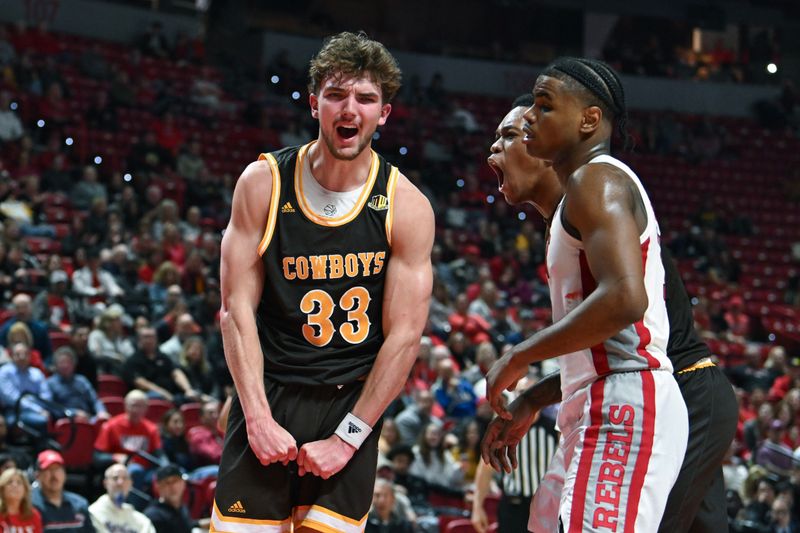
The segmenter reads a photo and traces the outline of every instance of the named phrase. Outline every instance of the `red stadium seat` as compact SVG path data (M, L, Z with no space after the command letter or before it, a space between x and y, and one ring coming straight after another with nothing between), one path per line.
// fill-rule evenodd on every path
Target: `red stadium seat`
M175 407L173 403L167 400L153 398L148 399L148 409L146 415L147 419L155 423L160 423L162 417L167 411Z
M98 377L97 393L99 398L112 397L124 397L128 391L128 385L118 376L111 374L100 374Z
M180 410L183 415L185 424L185 430L187 431L193 427L197 426L200 422L200 417L202 406L202 404L197 402L191 402L181 405Z
M108 396L101 398L101 400L106 408L110 415L115 416L121 414L125 412L124 399L123 397Z
M476 531L472 525L470 519L457 519L449 522L444 529L444 533L476 533Z
M61 453L64 459L67 469L87 469L91 467L93 455L95 436L95 426L89 422L66 419L60 419L55 422L54 431L56 441L62 446Z

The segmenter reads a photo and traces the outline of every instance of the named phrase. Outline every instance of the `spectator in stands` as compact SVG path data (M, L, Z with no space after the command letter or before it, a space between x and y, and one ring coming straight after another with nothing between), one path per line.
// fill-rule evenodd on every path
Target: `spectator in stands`
M456 331L451 333L447 339L447 343L446 347L449 351L449 355L457 364L457 370L466 368L474 363L475 359L475 349L473 342L477 344L481 342L486 342L490 337L486 334L476 334L472 342L462 331ZM434 351L438 351L445 347L436 347Z
M184 241L194 244L198 244L199 239L203 232L203 228L201 222L202 212L198 206L190 206L186 212L186 219L179 222L179 229Z
M451 328L451 332L462 332L473 342L480 342L481 337L484 341L487 337L490 328L489 323L484 320L481 316L473 314L469 312L469 301L466 294L462 293L456 297L455 302L454 311L448 319Z
M204 292L190 299L189 304L190 313L196 320L198 324L204 327L205 333L209 332L214 324L221 302L219 285L217 279L212 278L207 280L207 286Z
M191 455L187 438L185 419L181 411L177 408L171 408L164 413L161 419L160 428L160 432L163 452L168 461L179 466L186 472L191 471L194 467L194 463Z
M71 202L74 208L80 210L88 210L91 206L93 200L98 197L107 198L107 194L105 186L98 181L98 169L93 165L88 165L83 168L81 179L71 188L70 195Z
M196 399L200 394L193 390L183 371L174 364L171 359L159 351L157 343L156 332L151 326L140 328L138 332L139 348L137 352L126 361L123 370L123 375L128 385L144 391L152 397L161 398L179 404L186 400Z
M408 472L424 479L431 486L448 486L452 488L461 488L464 478L464 472L461 467L444 448L444 434L441 426L435 423L430 423L426 427L418 442L414 447L414 460Z
M750 317L745 311L743 298L739 295L734 295L729 299L727 311L723 314L727 326L730 339L739 342L743 342L751 336L751 330Z
M378 444L379 454L385 457L394 446L400 443L400 435L395 422L393 418L385 418L381 429L381 433Z
M455 462L460 463L464 476L464 482L470 484L474 482L478 465L481 460L481 452L480 448L482 433L482 429L476 419L472 419L462 426L458 434L458 445L449 450L449 451Z
M157 21L153 21L146 32L141 39L139 49L144 55L156 58L167 59L170 53L168 42L166 37L163 33L163 26L161 22Z
M190 533L196 527L203 527L207 529L210 522L206 519L199 521L192 520L186 507L183 503L186 489L186 482L180 469L175 465L170 464L159 468L156 472L156 480L159 499L151 501L144 514L151 520L156 529L157 533Z
M28 326L33 336L33 348L39 351L45 363L50 360L52 353L52 346L48 333L48 329L46 324L34 318L31 298L28 294L20 293L13 297L12 302L12 306L13 316L6 321L0 329L0 345L5 346L8 332L11 327L17 322L21 322Z
M41 513L33 506L31 500L31 488L26 475L22 470L12 467L0 473L0 530L7 532L41 533L43 530Z
M768 398L772 401L781 401L792 388L800 387L800 357L793 355L787 361L785 374L775 376L769 391ZM770 350L770 355L774 352L785 353L785 349L780 346L773 346Z
M286 128L282 130L279 137L282 147L301 145L306 144L309 140L311 138L309 134L301 128L300 121L297 117L293 120L289 120L287 123Z
M36 466L36 478L38 483L32 492L32 504L41 512L44 531L55 531L71 533L91 533L95 531L90 516L86 499L78 494L64 490L66 479L65 463L61 454L53 450L45 450L38 454Z
M765 402L758 407L757 417L746 422L743 429L744 435L744 441L747 448L754 457L768 433L770 425L774 417L774 408L769 402Z
M76 355L69 346L62 346L55 351L54 358L55 373L46 381L51 392L53 401L72 411L77 420L96 422L108 420L110 416L103 403L97 396L94 388L86 377L75 373L77 361Z
M778 497L773 502L770 513L771 518L770 531L776 533L796 533L800 532L800 527L795 520L793 520L791 507L793 502L784 497Z
M12 361L11 352L11 347L18 343L22 343L29 349L31 358L30 365L40 370L46 374L47 370L45 366L40 352L33 347L33 338L30 328L23 322L17 322L11 326L6 336L6 344L9 348L4 348L0 347L0 357L7 362Z
M47 410L31 398L28 393L47 401L53 400L43 372L30 365L30 348L22 343L16 343L11 348L12 363L0 366L0 405L9 424L13 424L17 421L15 407L18 401L22 396L19 415L24 424L36 430L42 435L46 434L48 420L50 416Z
M186 258L187 248L183 241L177 224L168 222L163 225L163 231L161 239L161 245L166 259L179 267L183 266Z
M97 319L97 327L88 335L88 350L100 361L101 365L118 374L126 362L135 352L133 344L125 333L122 321L124 314L124 310L120 304L112 304L105 309Z
M213 68L207 66L203 66L200 75L194 78L190 91L189 99L194 103L214 110L222 108L223 104L224 93L219 85L214 78Z
M0 25L0 67L8 67L15 63L17 56L15 48L9 39L8 31L4 25Z
M159 351L170 358L175 365L180 364L180 356L186 341L190 337L199 333L200 329L191 314L187 313L182 313L177 318L174 324L174 333L168 340L159 346Z
M166 111L161 118L151 125L151 129L156 132L157 143L165 150L174 156L177 155L179 147L183 144L184 137L182 130L176 122L174 114L170 111Z
M201 150L202 146L199 138L194 138L184 148L177 157L176 164L176 172L188 181L192 182L196 180L200 171L207 166L202 156Z
M444 409L446 416L460 422L475 415L477 398L474 390L471 384L460 376L451 359L446 358L439 361L436 366L438 377L432 388L434 396L438 404Z
M97 376L98 372L97 363L94 356L89 349L88 344L88 340L90 333L89 327L84 325L79 325L71 331L68 346L72 349L76 356L76 373L82 375L87 378L93 388L97 388Z
M95 441L96 463L105 467L113 463L127 463L135 487L141 490L148 490L149 477L157 465L152 461L160 461L163 456L162 444L157 426L145 417L148 406L147 396L139 390L131 390L125 397L125 412L112 417L102 426Z
M87 264L74 272L72 278L73 288L77 294L88 297L91 303L95 303L109 299L114 299L123 296L124 292L110 273L101 268L100 254L100 250L96 248L91 248L87 250Z
M750 502L746 505L741 514L742 520L750 522L751 531L757 527L756 531L762 531L767 530L770 520L769 514L776 497L775 485L774 481L765 475L755 480L756 491L754 496Z
M55 270L49 276L49 288L38 293L32 303L34 319L47 324L52 330L68 332L72 329L73 324L80 315L81 302L72 297L69 293L69 276L64 270Z
M0 143L7 143L17 141L22 137L24 130L22 123L15 111L10 108L11 98L10 94L6 91L0 91Z
M726 373L733 384L749 392L756 388L769 390L773 383L775 377L770 370L763 367L759 350L750 349L745 351L745 355L746 359L744 364L728 367Z
M70 116L69 106L64 96L64 86L57 82L52 82L47 86L45 97L40 101L39 108L39 115L45 122L46 127L54 126L58 128L62 127L68 123ZM47 132L56 131L48 128Z
M132 486L131 476L124 464L114 464L106 469L103 480L103 485L106 492L88 507L94 527L98 532L105 533L157 533L151 521L144 514L137 511L131 504L125 503Z
M190 429L187 434L187 440L189 444L189 450L195 466L218 465L221 457L224 435L217 427L220 409L220 403L216 400L209 400L203 403L200 416L200 424Z
M757 451L755 457L755 463L764 467L769 471L779 476L787 477L791 471L793 460L793 450L782 442L785 437L786 428L785 423L778 419L775 419L770 422L767 434L767 439L762 442Z
M220 235L209 232L204 232L200 240L200 244L202 256L207 269L207 274L210 279L219 279L220 249Z
M205 292L208 278L206 274L206 270L201 253L197 248L189 252L183 267L183 272L181 278L181 286L184 294L188 298Z
M153 314L154 317L161 317L166 311L167 306L168 290L174 286L178 293L173 292L172 297L182 297L182 291L179 285L180 281L180 271L176 265L170 261L163 261L157 268L153 274L152 278L152 282L149 286L149 296Z
M423 478L410 473L410 467L412 466L415 456L412 447L404 444L400 444L393 447L387 454L387 459L391 462L393 473L393 481L405 491L414 512L421 516L432 515L433 510L429 502L429 495L430 489L427 481Z
M405 516L395 511L395 488L393 483L385 479L378 478L375 483L373 496L372 507L368 515L365 529L366 533L411 533L415 530L412 525Z
M104 246L109 245L109 235L112 228L112 221L109 215L107 201L105 197L96 197L91 200L88 215L84 221L85 231L96 236L99 245Z
M116 73L109 89L109 94L111 102L114 106L118 106L127 108L132 107L136 104L136 94L128 72L123 69L119 69Z
M441 421L432 416L434 401L431 391L418 389L413 392L413 403L396 416L395 420L400 436L401 443L411 445L418 441L425 427L432 423L437 424L441 427Z
M115 132L119 130L119 123L117 110L110 97L108 92L104 90L97 90L94 94L94 98L92 104L86 112L86 122L87 126L95 130L111 132Z
M178 359L178 363L189 381L193 389L199 392L204 400L208 400L218 392L217 387L217 382L212 368L207 359L205 343L202 337L194 335L187 338L182 347Z
M170 153L158 144L156 133L149 129L144 132L142 139L131 147L129 155L129 161L130 169L134 172L149 175L161 172L164 168L173 166L173 159Z

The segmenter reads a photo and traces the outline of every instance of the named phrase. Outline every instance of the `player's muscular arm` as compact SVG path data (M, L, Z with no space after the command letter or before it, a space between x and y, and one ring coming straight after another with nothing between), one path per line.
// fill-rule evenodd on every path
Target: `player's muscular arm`
M392 236L392 253L386 276L383 305L383 321L384 341L352 414L370 426L374 426L388 405L400 391L416 357L420 338L426 322L432 286L432 269L430 258L434 233L434 217L429 201L401 175L395 198L395 209ZM341 470L355 452L355 448L335 434L327 439L303 445L298 456L298 464L301 475L307 472L327 478Z
M233 197L231 217L222 241L220 274L222 303L220 315L220 322L226 359L237 390L244 414L251 447L262 463L293 460L296 455L296 445L293 438L273 421L266 397L263 379L263 356L258 337L255 316L264 284L263 264L257 252L266 223L269 200L272 190L271 171L266 161L259 161L248 166L237 182Z
M428 200L402 176L397 190L392 239L392 256L389 262L384 293L383 312L384 342L352 413L371 426L375 425L389 404L400 392L416 358L422 333L427 319L432 287L432 267L430 257L434 235L434 216Z
M569 224L579 232L591 272L597 283L596 290L560 321L525 340L501 358L502 363L495 372L495 392L513 385L523 375L528 364L594 346L610 337L628 325L641 319L648 304L644 283L644 276L639 236L644 227L637 222L635 204L629 185L631 179L619 175L605 165L588 165L571 178L566 188L565 217ZM510 368L499 382L496 374L504 365ZM491 399L496 408L499 397L495 394Z

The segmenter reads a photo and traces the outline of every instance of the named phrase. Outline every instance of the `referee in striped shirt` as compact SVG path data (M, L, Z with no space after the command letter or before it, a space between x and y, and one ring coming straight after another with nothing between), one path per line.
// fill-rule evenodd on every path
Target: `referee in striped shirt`
M531 499L545 473L558 444L558 436L555 426L555 408L546 408L540 412L538 419L522 437L516 449L516 468L500 473L501 496L497 512L500 533L518 533L527 530ZM476 473L471 522L478 533L483 533L487 531L490 522L483 504L489 492L492 479L495 474L493 468L481 460ZM520 381L516 391L524 390L534 383L530 378ZM510 463L515 463L509 458Z

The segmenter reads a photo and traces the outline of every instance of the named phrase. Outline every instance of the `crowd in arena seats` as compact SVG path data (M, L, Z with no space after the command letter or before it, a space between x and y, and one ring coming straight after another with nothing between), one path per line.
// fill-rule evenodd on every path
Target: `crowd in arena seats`
M216 421L220 402L233 391L218 327L220 235L228 218L234 177L260 152L309 139L315 127L292 92L304 92L303 74L279 53L263 71L232 85L223 70L204 64L199 46L183 52L153 25L139 50L76 36L57 35L20 26L0 28L0 408L0 466L30 466L46 440L31 438L30 432L45 434L62 450L68 472L73 468L70 440L56 430L60 417L90 428L95 471L123 461L142 510L159 482L159 467L168 460L188 475L193 493L207 495L221 447ZM493 413L485 401L485 372L504 349L549 323L549 300L543 261L543 224L530 208L508 206L496 191L497 180L484 163L493 132L511 100L444 93L439 80L424 88L418 79L403 90L375 145L429 196L437 214L437 237L433 255L435 279L428 326L403 394L390 406L383 427L373 523L412 520L419 530L433 531L449 519L464 517L479 456L479 440ZM787 172L800 150L791 131L762 129L753 120L638 113L632 122L637 151L623 155L645 180L661 220L664 240L673 251L695 306L697 326L730 377L740 401L740 428L725 469L733 522L741 532L768 528L786 508L800 519L795 493L800 486L800 351L797 299L798 260L791 248L800 238L795 199L783 193ZM131 449L118 441L121 430L138 432L140 448ZM96 479L81 491L94 499L99 488ZM534 376L550 372L551 364L531 369ZM387 498L402 512L387 511Z

